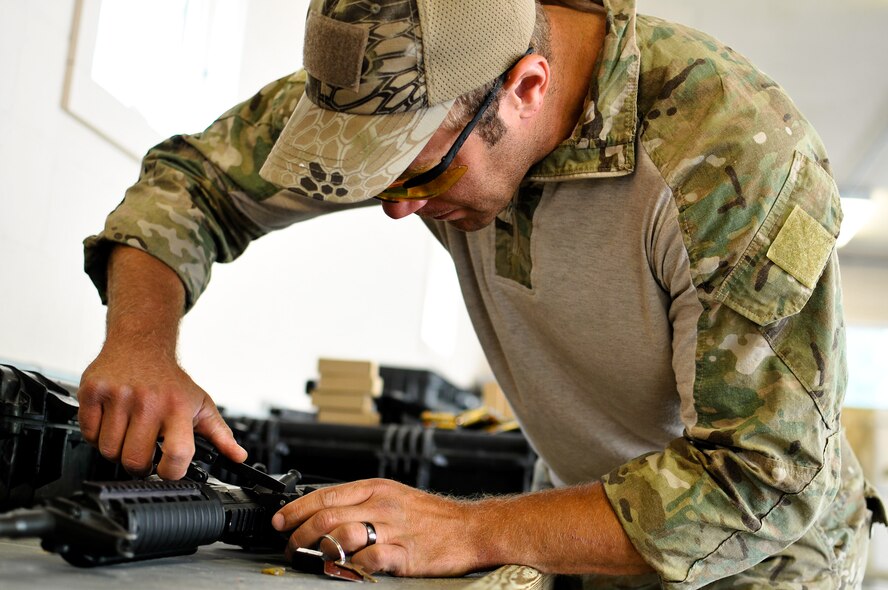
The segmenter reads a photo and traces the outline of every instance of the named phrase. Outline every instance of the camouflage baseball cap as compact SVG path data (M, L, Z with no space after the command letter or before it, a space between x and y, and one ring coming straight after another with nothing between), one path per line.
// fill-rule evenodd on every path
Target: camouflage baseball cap
M381 193L408 167L436 131L457 97L496 79L527 50L535 22L535 0L312 0L307 17L304 45L304 67L308 75L305 91L259 174L269 182L318 199L347 203L366 200Z

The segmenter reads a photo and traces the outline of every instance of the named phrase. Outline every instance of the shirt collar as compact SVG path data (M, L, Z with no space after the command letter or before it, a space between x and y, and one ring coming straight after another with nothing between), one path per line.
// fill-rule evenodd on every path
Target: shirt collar
M527 179L533 181L557 181L569 179L625 175L634 171L637 116L637 99L640 59L636 36L636 11L635 0L604 0L593 3L603 5L606 12L606 35L596 68L597 74L591 85L589 95L583 114L572 135L529 171ZM557 3L579 9L595 0L563 0Z

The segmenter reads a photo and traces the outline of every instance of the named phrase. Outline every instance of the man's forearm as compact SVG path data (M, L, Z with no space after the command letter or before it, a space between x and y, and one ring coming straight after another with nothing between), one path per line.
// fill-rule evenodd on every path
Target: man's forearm
M547 573L578 573L618 575L646 574L653 571L634 549L613 512L600 483L507 497L496 497L480 500L462 500L436 495L387 479L371 479L322 488L288 504L275 514L271 522L275 530L291 532L287 550L290 554L298 548L317 546L325 534L332 535L352 557L352 562L371 572L385 571L398 576L455 576L509 564L528 565ZM377 535L376 542L369 544L365 522L373 523Z
M111 254L108 270L108 313L106 341L99 355L83 373L78 396L80 402L79 421L84 438L99 449L105 458L121 462L130 473L144 474L151 468L157 439L163 438L163 458L156 468L159 476L176 480L183 476L194 453L194 433L202 435L234 461L243 461L247 454L236 442L212 400L177 364L176 345L179 322L184 312L185 290L177 274L162 262L135 248L117 246Z
M135 342L152 348L152 353L162 355L168 359L174 359L179 322L184 312L185 290L177 274L165 264L148 254L137 249L125 246L116 246L109 259L108 270L108 301L106 345L117 346L131 345Z
M544 572L572 574L593 573L613 575L628 575L649 573L653 571L636 550L614 514L600 482L500 499L484 500L478 504L477 518L472 518L473 537L484 540L478 550L486 567L512 562L532 566Z

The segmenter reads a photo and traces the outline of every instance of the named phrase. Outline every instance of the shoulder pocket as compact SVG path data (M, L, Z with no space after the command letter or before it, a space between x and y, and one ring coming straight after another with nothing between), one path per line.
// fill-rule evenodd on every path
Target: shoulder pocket
M788 177L770 211L736 266L730 273L715 295L717 299L757 324L763 326L797 313L805 306L834 248L842 217L838 192L834 179L818 164L797 150Z

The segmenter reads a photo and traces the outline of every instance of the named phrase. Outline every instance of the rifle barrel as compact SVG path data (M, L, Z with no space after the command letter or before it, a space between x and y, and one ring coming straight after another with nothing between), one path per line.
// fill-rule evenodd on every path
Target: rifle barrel
M19 509L0 516L0 537L13 538L42 537L55 529L55 519L52 514L45 510L37 509Z

